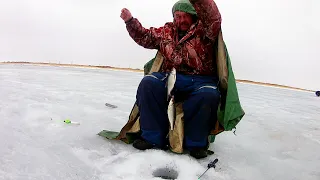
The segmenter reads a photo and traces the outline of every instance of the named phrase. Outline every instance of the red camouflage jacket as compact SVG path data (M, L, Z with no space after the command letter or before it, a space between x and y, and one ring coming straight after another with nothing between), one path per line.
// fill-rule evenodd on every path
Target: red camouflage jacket
M183 38L179 40L177 30L173 22L168 22L162 27L156 28L152 27L149 29L144 28L139 21L135 18L126 23L126 27L132 39L138 44L149 49L158 49L164 57L164 60L161 71L164 72L170 71L174 66L178 72L183 74L202 75L216 75L216 69L215 58L213 52L213 47L215 40L219 33L221 26L221 15L214 1L212 0L190 0L197 13L198 21L192 25L187 33Z

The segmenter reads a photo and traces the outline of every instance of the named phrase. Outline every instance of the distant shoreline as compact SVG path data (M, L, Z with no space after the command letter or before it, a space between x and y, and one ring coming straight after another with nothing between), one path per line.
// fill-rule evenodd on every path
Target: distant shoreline
M92 68L97 68L112 69L128 71L140 72L144 72L143 70L139 69L128 68L124 68L108 66L89 65L73 64L66 64L52 63L34 62L0 62L0 64L23 64L38 65L55 66L71 67L75 67Z
M89 65L71 64L64 64L52 63L34 62L0 62L0 64L24 64L37 65L56 66L73 67L92 68L99 68L110 69L127 71L138 72L144 72L143 70L136 68L137 69L129 68L124 68L108 66ZM276 84L259 82L248 80L237 79L236 81L241 83L245 83L252 84L269 86L283 88L297 90L304 91L313 92L315 91L311 90L300 88L282 85Z

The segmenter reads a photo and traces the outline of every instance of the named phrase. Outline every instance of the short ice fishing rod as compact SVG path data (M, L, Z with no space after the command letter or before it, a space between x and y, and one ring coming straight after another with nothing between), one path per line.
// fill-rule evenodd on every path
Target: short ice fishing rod
M200 179L209 169L213 167L214 169L216 166L217 161L218 163L218 159L214 159L216 160L210 162L207 166L207 170L197 179L200 180Z

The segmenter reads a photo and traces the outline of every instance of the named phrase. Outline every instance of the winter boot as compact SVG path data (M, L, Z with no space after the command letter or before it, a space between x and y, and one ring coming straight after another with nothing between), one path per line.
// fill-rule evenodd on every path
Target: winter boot
M152 144L143 139L138 139L133 142L133 147L140 150L154 149L158 149L163 150L165 151L169 149L168 145L166 145L162 147L157 146L156 144Z
M155 147L156 146L142 139L138 139L133 142L133 147L140 150L144 150L151 149Z
M190 151L190 156L191 156L197 159L201 159L207 157L208 153L207 155L207 150L203 148L195 148L191 150Z

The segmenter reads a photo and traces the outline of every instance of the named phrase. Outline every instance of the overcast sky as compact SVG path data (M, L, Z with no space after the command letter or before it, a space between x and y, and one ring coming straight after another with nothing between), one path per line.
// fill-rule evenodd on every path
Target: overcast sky
M145 62L153 58L156 52L155 50L148 50L135 44L126 31L125 25L120 17L120 12L123 7L127 7L132 12L133 16L137 17L145 27L159 27L172 20L171 8L175 0L73 0L0 0L0 61L22 61L106 65L121 67L142 68ZM222 15L223 22L222 27L225 41L228 47L234 71L237 79L242 79L286 85L316 90L320 88L319 72L320 62L320 0L216 0Z

